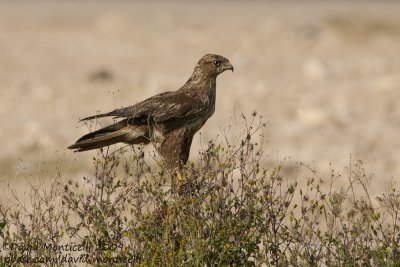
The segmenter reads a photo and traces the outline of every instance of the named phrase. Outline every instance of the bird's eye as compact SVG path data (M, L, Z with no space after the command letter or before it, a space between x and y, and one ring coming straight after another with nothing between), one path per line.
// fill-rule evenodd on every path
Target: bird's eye
M217 60L214 60L213 62L215 66L220 66L221 62Z

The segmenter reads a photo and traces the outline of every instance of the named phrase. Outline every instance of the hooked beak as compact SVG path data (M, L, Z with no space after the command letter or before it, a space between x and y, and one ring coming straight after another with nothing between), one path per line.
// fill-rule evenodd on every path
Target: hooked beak
M223 69L224 71L227 70L231 70L233 73L234 69L233 65L229 62L225 62L223 65Z

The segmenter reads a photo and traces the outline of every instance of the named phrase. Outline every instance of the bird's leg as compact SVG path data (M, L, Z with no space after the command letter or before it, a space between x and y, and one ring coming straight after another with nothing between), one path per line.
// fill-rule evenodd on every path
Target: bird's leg
M184 170L181 165L178 169L177 167L175 171L175 175L177 182L177 191L179 195L179 196L184 197L190 195L191 193L192 188L190 188L194 185L189 181L187 180L188 176L187 177L188 173L187 170Z
M179 194L177 195L184 195L187 190L187 187L188 183L187 183L185 171L183 170L182 165L178 164L180 165L171 166L170 164L169 168L172 172L171 179L171 186L172 192L177 193Z
M186 170L185 170L181 161L173 158L164 157L163 165L167 171L169 178L170 178L171 192L174 196L175 197L180 198L186 194L188 185L187 179L187 175Z

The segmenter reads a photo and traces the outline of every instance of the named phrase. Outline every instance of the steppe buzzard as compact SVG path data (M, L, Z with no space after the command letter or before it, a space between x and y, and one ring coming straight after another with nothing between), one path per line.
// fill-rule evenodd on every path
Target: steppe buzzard
M129 107L114 110L110 112L87 117L80 121L90 120L108 116L123 119L111 125L87 134L83 136L68 148L73 149L77 152L95 149L121 142L129 144L147 144L152 142L169 166L178 167L187 162L193 137L196 133L214 113L216 96L216 77L226 70L233 70L231 63L223 56L212 54L205 54L198 62L191 77L179 90L161 93Z

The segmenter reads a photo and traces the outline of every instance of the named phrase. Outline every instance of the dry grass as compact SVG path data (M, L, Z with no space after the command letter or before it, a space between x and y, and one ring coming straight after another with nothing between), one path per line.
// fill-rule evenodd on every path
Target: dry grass
M328 188L321 186L322 178L315 169L299 163L296 177L286 177L281 171L286 162L267 169L261 165L265 142L262 134L264 125L262 119L254 115L248 119L243 118L243 128L240 135L231 135L231 129L224 130L221 140L212 141L200 152L198 161L188 163L181 172L181 180L160 165L148 165L143 150L100 151L97 157L93 158L94 173L77 181L61 179L59 172L50 184L31 187L28 206L15 194L14 199L19 205L0 205L0 229L3 264L41 263L47 266L63 266L70 261L77 261L77 265L104 265L167 266L384 266L397 266L400 259L398 243L400 195L395 186L391 186L385 194L373 199L370 192L370 182L373 177L366 171L366 167L360 160L352 164L345 175L332 171ZM299 173L305 173L306 185L300 186Z

